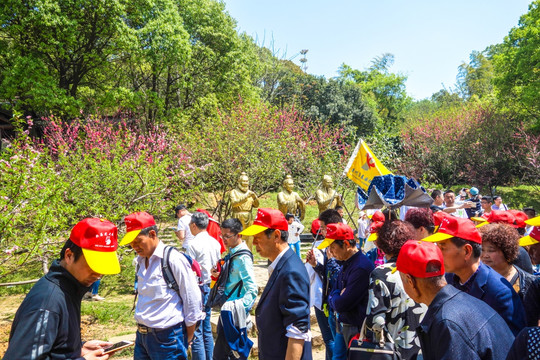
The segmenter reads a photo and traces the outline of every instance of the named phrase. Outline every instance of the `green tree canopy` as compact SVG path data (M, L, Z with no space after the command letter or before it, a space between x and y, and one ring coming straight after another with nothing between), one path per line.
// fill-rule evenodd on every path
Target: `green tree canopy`
M411 100L406 93L405 81L408 80L406 76L402 74L391 73L389 69L395 60L393 54L384 54L372 60L372 65L364 71L353 69L344 63L339 70L340 78L351 81L359 85L365 97L365 99L375 112L381 121L381 125L386 129L396 129L398 124L402 121L404 115L403 110L410 104Z
M493 93L493 83L492 83L494 74L492 61L484 54L486 52L473 51L470 55L470 62L461 64L458 69L457 86L461 94L464 99L469 99L473 96L480 98L484 97Z
M184 114L198 119L201 115L215 114L217 105L228 106L240 96L245 99L256 98L257 92L252 80L257 72L257 59L252 38L237 33L235 20L226 12L224 3L216 0L32 0L24 1L6 0L0 7L0 98L10 103L10 108L39 116L52 113L70 118L78 116L80 111L93 112L98 110L113 115L118 109L140 114L143 120L169 119Z
M78 98L78 91L81 86L99 87L90 74L94 72L105 72L110 60L120 45L120 37L127 29L122 19L123 7L119 0L96 1L90 0L63 0L59 1L47 0L5 0L0 7L0 49L2 54L0 58L0 98L11 102L12 107L39 114L54 112L58 114L76 114L82 104Z
M497 47L498 52L494 57L496 74L495 83L499 99L514 112L533 120L540 127L540 0L535 0L529 6L529 11L521 17L518 25L511 30L501 46Z

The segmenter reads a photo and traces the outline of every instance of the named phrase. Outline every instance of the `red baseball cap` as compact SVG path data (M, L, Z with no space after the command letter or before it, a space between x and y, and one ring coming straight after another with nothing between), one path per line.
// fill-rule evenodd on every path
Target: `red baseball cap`
M368 236L367 241L374 241L378 239L378 232L382 227L384 224L384 220L382 221L377 221L372 223L369 228L370 235Z
M373 215L369 216L372 222L369 228L370 235L368 236L367 241L374 241L378 239L378 232L382 226L383 226L386 219L384 215L381 211L376 211Z
M447 216L442 219L438 232L421 240L431 242L437 242L452 238L453 237L457 237L477 243L481 244L482 242L481 236L474 224L471 220L452 216Z
M289 225L284 215L279 210L268 208L259 208L257 214L256 218L252 225L240 232L241 235L252 236L257 234L267 229L277 229L285 231L288 231L288 227Z
M524 246L533 245L540 242L540 226L534 226L530 234L521 238L520 239L519 244L520 246Z
M513 225L511 224L513 227L520 228L525 228L527 224L524 222L528 220L528 216L524 212L519 210L511 209L507 211L511 213L514 215L515 221Z
M470 218L475 221L480 221L480 224L477 225L477 227L481 227L490 223L502 223L510 225L514 227L516 223L516 219L514 215L511 211L497 210L492 210L486 218L478 217Z
M413 240L408 240L400 249L396 264L396 268L392 272L398 271L419 278L426 278L444 275L444 264L442 252L436 244L423 241ZM440 270L433 272L427 272L427 268L429 264L435 264Z
M120 265L117 257L116 250L118 246L117 227L108 220L96 218L86 218L75 225L70 234L70 239L73 243L82 248L82 251L89 266L94 272L101 274L116 274L120 272Z
M383 213L381 211L377 211L369 218L373 221L371 222L383 222L385 221L385 217Z
M433 214L434 226L438 228L440 225L442 221L442 219L448 216L450 216L449 214L443 211L438 211Z
M348 225L341 223L336 223L327 225L327 232L325 240L316 248L323 249L327 247L336 240L354 240L354 235L352 229Z
M525 221L525 222L527 225L536 226L540 226L540 216L539 216L532 218Z
M315 236L319 231L321 226L320 221L318 218L314 220L313 221L311 225L311 233Z
M125 217L124 221L126 225L126 233L119 245L125 245L131 243L139 234L141 230L146 228L152 226L156 225L155 221L152 215L151 215L146 212L135 212Z

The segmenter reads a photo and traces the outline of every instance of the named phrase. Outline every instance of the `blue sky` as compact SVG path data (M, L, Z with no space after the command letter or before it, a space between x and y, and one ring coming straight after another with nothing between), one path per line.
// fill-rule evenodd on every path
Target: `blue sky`
M409 77L406 84L408 94L417 99L429 97L444 86L449 89L455 85L458 66L463 62L468 62L470 53L474 50L483 50L489 45L501 43L511 28L517 25L521 15L527 12L529 1L519 0L455 0L451 1L389 0L326 1L312 0L224 0L229 14L237 20L239 30L256 38L260 44L270 47L273 42L273 49L283 58L294 58L294 62L299 64L299 50L308 49L307 73L335 77L340 64L345 63L356 69L366 69L373 58L384 53L393 53L396 61L390 71L404 73Z

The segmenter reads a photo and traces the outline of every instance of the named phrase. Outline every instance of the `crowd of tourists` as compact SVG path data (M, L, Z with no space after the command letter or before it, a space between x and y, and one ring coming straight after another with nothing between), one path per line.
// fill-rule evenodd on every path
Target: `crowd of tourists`
M133 312L137 327L133 359L248 359L253 345L248 334L256 326L259 359L312 359L311 307L314 311L325 346L325 359L358 359L377 354L397 359L540 359L540 278L537 273L540 262L540 219L532 208L510 210L499 197L481 196L475 187L458 192L434 190L432 208L407 208L379 211L361 211L356 232L346 223L341 206L325 210L311 223L312 247L302 260L299 244L303 226L293 215L275 209L259 208L252 224L245 226L235 217L219 223L202 209L191 213L184 204L176 207L178 247L166 245L158 238L158 227L153 216L143 211L125 216L126 234L119 243L117 226L105 219L87 218L75 225L57 260L26 296L14 318L4 359L107 359L115 352L106 350L112 343L98 340L82 341L80 329L81 299L103 275L120 273L120 266L116 251L118 246L130 246L136 253L136 300ZM269 278L257 302L259 290L255 280L251 240L259 256L268 259ZM216 336L212 332L210 318L213 311L219 313Z
M479 196L477 188L465 189L456 201L454 191L432 191L434 202L431 208L402 208L397 211L369 211L359 213L357 238L353 237L351 229L342 223L336 211L327 210L320 215L318 220L325 228L319 236L318 249L324 249L323 261L314 261L313 250L308 255L308 261L315 269L322 267L321 277L327 274L329 281L323 281L323 294L320 309L328 310L328 325L318 316L318 321L326 346L326 359L356 359L355 354L373 348L373 344L392 344L390 352L404 359L540 359L540 312L540 280L537 269L540 259L536 254L540 249L540 220L532 207L519 210L509 209L498 196L494 205L491 197ZM314 223L312 232L320 226Z

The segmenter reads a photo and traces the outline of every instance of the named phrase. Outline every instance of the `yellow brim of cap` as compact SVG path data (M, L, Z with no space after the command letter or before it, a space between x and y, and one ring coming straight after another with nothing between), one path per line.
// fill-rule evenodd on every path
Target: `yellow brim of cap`
M489 224L490 223L486 221L481 223L480 223L475 226L477 228L479 228Z
M239 233L240 235L251 236L261 233L263 231L268 229L269 228L259 225L252 225L250 226Z
M527 225L536 226L540 226L540 216L539 216L532 218L525 221L525 222Z
M539 241L535 239L530 236L526 236L521 238L520 237L519 245L522 246L527 246L536 244L540 242L540 241Z
M86 249L83 248L82 250L86 260L90 268L95 272L101 274L118 274L120 271L120 266L119 261L117 257L116 251L107 252L103 252Z
M317 249L321 249L320 250L324 249L336 240L332 239L325 238L323 242L317 246Z
M452 238L455 236L444 233L439 232L422 239L422 241L433 242L437 242Z
M120 245L126 245L132 242L139 234L141 230L140 229L138 230L134 230L130 232L126 233L126 234L123 238L119 244Z
M372 242L377 240L378 238L378 233L371 233L367 239L367 241L368 241Z
M478 222L482 223L488 221L484 218L480 217L471 217L470 219L476 222Z

